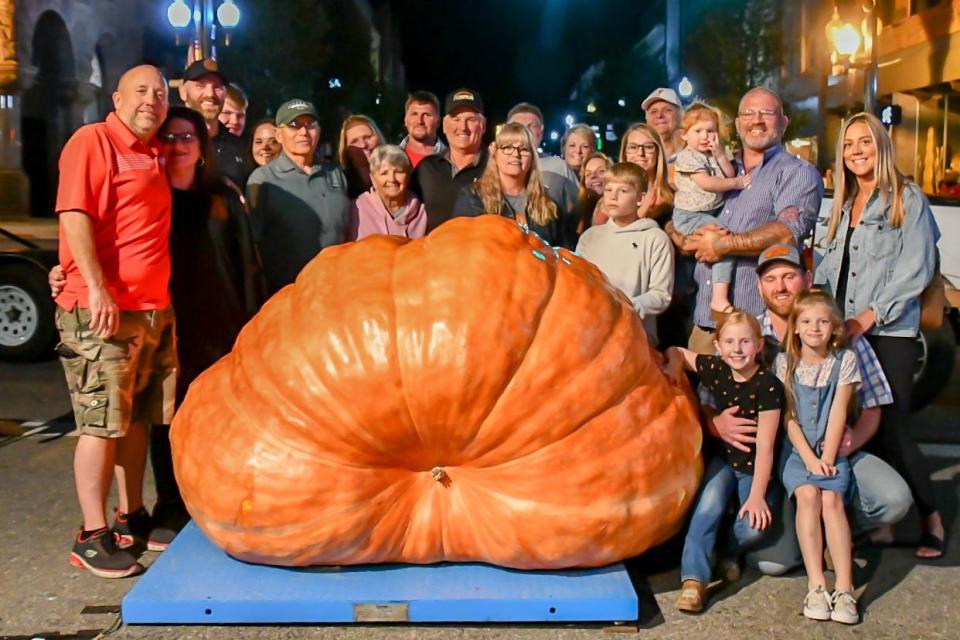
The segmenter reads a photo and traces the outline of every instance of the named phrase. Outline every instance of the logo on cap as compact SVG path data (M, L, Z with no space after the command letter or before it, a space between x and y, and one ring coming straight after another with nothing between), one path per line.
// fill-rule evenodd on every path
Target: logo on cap
M474 95L470 92L462 91L455 94L452 98L453 101L467 100L471 101L475 99Z
M773 246L764 252L763 259L769 259L783 257L787 257L790 255L790 251L786 247L780 246Z
M286 106L287 109L296 110L302 110L309 109L309 105L305 101L299 100L289 102Z
M218 65L216 61L208 58L203 61L203 67L207 70L213 72L218 71Z

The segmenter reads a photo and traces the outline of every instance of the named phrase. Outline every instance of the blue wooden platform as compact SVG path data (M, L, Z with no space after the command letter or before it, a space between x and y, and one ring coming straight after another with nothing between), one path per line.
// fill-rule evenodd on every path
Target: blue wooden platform
M192 521L122 600L122 619L129 624L248 624L402 622L423 623L630 621L638 620L638 599L622 564L591 570L545 571L517 571L483 564L389 565L292 569L247 564L233 559L209 542Z

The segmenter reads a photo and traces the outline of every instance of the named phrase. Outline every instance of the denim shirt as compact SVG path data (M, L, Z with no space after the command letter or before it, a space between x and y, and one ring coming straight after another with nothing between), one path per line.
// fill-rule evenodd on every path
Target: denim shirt
M831 242L825 237L819 242L824 254L815 269L814 283L832 294L836 292L847 234L851 233L846 293L846 299L838 302L845 318L852 318L870 307L876 314L876 323L869 333L877 336L915 337L919 330L920 308L919 297L935 272L936 258L936 244L940 234L927 199L916 185L908 182L903 189L904 220L900 227L893 226L889 221L890 205L876 190L867 202L858 225L851 231L849 227L852 199L844 203L836 236Z

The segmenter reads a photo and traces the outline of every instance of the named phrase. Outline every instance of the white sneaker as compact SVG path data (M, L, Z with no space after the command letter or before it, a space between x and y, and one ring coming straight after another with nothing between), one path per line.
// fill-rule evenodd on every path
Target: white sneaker
M803 603L803 615L810 619L824 621L831 619L832 611L830 596L825 590L823 586L819 586L814 590L810 591L805 597Z
M856 600L852 594L848 592L835 591L831 597L832 611L830 615L831 620L845 624L857 624L859 621L859 615Z

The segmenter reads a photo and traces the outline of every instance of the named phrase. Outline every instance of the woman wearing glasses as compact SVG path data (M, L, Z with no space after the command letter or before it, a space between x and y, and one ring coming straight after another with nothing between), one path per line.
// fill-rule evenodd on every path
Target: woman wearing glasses
M460 191L454 209L459 215L474 216L485 214L494 214L512 218L536 233L548 244L572 249L575 242L575 228L577 221L575 216L564 217L556 202L548 196L543 188L537 155L530 132L523 124L509 122L500 129L490 151L490 156L483 174L480 179Z
M668 220L673 207L674 191L669 182L668 171L664 149L658 134L646 124L638 123L629 127L622 138L619 158L619 162L629 162L639 165L647 173L649 185L643 207L647 217L655 219L662 225Z
M177 322L177 351L179 363L176 396L177 406L181 403L191 382L230 350L239 331L257 311L265 298L265 289L245 205L238 190L211 171L211 151L208 130L200 113L185 107L172 107L158 134L166 172L173 194L170 240L171 273L169 287ZM169 426L154 424L150 430L150 453L157 491L157 503L152 515L151 544L166 546L189 518L175 482L169 444ZM59 266L50 273L50 284L55 295L64 286L63 273ZM149 529L151 517L144 513L140 522L130 522L131 529Z

